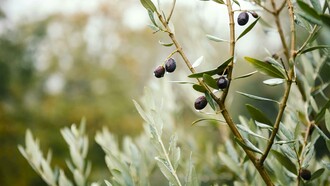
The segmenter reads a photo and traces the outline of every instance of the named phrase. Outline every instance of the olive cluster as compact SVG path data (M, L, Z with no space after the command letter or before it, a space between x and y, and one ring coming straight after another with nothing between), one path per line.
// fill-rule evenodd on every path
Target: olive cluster
M238 15L237 20L238 25L243 26L247 24L249 20L249 16L248 12L244 11L245 12L242 12ZM249 12L254 18L258 18L258 14L255 12Z
M195 101L194 106L196 110L201 110L205 108L208 102L207 101L207 100L205 96L202 96L198 97ZM223 90L223 89L227 88L228 84L228 80L225 75L224 77L222 74L222 77L221 75L217 81L217 85L219 89Z
M175 71L176 67L176 61L172 58L168 58L170 59L167 59L165 63L165 68L164 65L161 65L157 67L154 71L154 75L156 78L160 78L164 76L165 72L166 70L166 72L171 73Z

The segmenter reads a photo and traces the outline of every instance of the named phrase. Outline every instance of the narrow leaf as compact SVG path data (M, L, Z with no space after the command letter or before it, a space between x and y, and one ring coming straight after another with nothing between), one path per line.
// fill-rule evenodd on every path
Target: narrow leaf
M206 36L209 40L217 42L230 42L227 40L225 40L212 35L207 34Z
M241 141L235 137L235 139L234 137L235 140L243 149L247 149L253 152L259 153L262 154L262 152L258 149L256 150L255 148L251 148L251 146L246 144L245 143L245 139L244 142ZM253 144L252 146L254 147Z
M154 26L158 28L159 30L159 27L154 18L154 15L153 11L149 10L148 9L148 14L150 19Z
M215 2L220 4L224 4L224 1L222 0L212 0Z
M238 0L234 0L232 1L240 7L240 2L239 4Z
M286 144L287 145L282 145L281 144L280 149L282 152L283 153L288 157L290 158L297 159L297 155L296 154L290 146Z
M283 69L283 66L276 60L272 57L268 57L264 60L269 63L270 63L274 66L275 66L279 67Z
M239 79L246 78L251 76L258 72L259 71L254 71L249 73L233 78L234 80Z
M173 174L173 171L175 170L172 170L168 163L165 159L159 157L155 157L155 158L157 161L157 163L160 169L164 176L168 179L171 184L176 185L177 183L175 178Z
M198 120L193 121L191 125L194 125L200 122L205 121L210 121L221 122L225 123L225 121L223 120L211 118L199 118L201 119L196 119Z
M298 12L298 15L305 19L306 20L310 23L316 24L318 25L322 25L322 23L320 19L321 19L321 17L317 19L316 19L313 17L303 12Z
M255 123L259 128L263 129L267 129L272 130L273 128L273 127L267 124L261 123L257 121L255 121Z
M216 107L213 99L209 93L207 92L205 92L205 96L212 109L215 111L216 109Z
M204 93L206 92L206 90L203 86L196 84L194 84L193 87L193 89L199 92Z
M248 139L244 138L245 145L251 149L253 149L251 150L257 153L262 154L263 154L263 152L250 142Z
M270 86L275 86L281 84L282 84L286 81L284 79L278 78L274 78L272 79L264 80L263 83Z
M275 144L281 145L286 144L293 143L297 142L294 140L285 141L287 140L281 140L283 141L276 141Z
M330 27L330 15L328 14L321 14L320 17L323 23L324 24L329 27Z
M315 46L307 48L301 51L299 54L303 54L314 50L321 49L330 48L330 46L328 45L317 45L319 46Z
M319 22L320 18L320 17L316 11L316 10L309 6L308 4L301 0L297 0L297 3L301 9L302 9L304 14L301 14L303 17L308 19L310 20L308 21L313 20L313 22L317 24Z
M243 125L237 125L237 128L242 131L245 132L250 135L261 138L267 140L268 140L268 139L260 135L255 133Z
M185 84L190 84L194 85L195 83L194 82L186 81L167 81L171 83Z
M153 12L157 11L156 7L155 6L151 0L140 0L141 4L148 10L149 10Z
M320 1L318 0L310 0L311 3L315 10L319 13L323 12L322 11L321 4L320 6Z
M325 139L323 140L329 141L330 140L324 133L317 125L314 125L314 127L320 135L321 136Z
M321 121L322 121L325 114L326 109L330 108L330 100L329 100L318 113L316 116L315 123L317 124Z
M294 135L291 131L287 129L283 123L281 121L279 128L280 132L287 138L285 139L292 140L294 139Z
M267 98L257 96L245 93L239 91L235 91L238 93L249 98L262 101L268 101L276 103L278 103L278 101Z
M202 56L200 56L192 65L193 68L195 68L199 66L204 60L204 57Z
M173 43L167 43L160 41L159 40L159 44L164 46L169 47L173 45Z
M203 77L203 81L209 86L215 89L219 89L217 85L216 80L211 77L210 75L206 74L204 74Z
M282 72L278 69L270 64L253 58L247 57L244 58L244 59L253 65L256 69L265 74L276 78L280 78L285 79L285 77L284 72Z
M233 57L231 57L228 59L215 69L211 70L198 73L195 73L188 76L190 78L199 78L203 77L203 74L207 74L211 76L215 75L216 74L221 74L226 68L231 61L232 61Z
M271 150L272 153L277 160L288 170L294 174L297 175L297 170L295 164L288 158L281 153L275 150Z
M330 131L330 113L328 109L325 111L325 119L326 127L329 133Z
M257 18L254 22L249 25L239 36L236 40L237 41L242 37L252 30L252 29L256 24L258 22L259 18Z
M267 124L270 126L272 126L273 125L271 121L268 118L262 111L255 107L249 104L246 104L246 107L250 115L254 120L262 123Z
M310 180L309 181L315 180L316 179L322 175L325 170L325 168L321 168L319 169L313 173Z

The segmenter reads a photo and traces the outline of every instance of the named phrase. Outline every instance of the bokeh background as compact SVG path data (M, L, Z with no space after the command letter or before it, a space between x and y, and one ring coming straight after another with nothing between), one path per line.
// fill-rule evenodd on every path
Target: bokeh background
M103 180L109 175L104 164L104 154L93 140L95 132L105 126L120 136L125 135L137 136L142 130L142 121L134 107L132 99L139 100L145 86L155 86L161 81L165 81L171 85L178 97L177 123L191 132L196 132L190 124L198 117L193 108L194 99L199 95L188 85L180 85L171 81L187 81L189 72L178 55L173 55L178 63L178 70L173 74L168 74L162 79L153 78L153 71L174 49L161 46L158 41L170 42L164 33L155 33L148 27L149 19L146 11L137 0L60 0L0 0L0 185L44 185L44 183L30 167L26 160L21 156L17 148L17 144L23 144L25 131L29 128L40 140L42 149L52 148L54 159L53 163L62 167L66 167L64 159L69 155L66 145L60 134L60 129L73 123L79 123L82 117L86 118L90 144L89 158L93 163L92 180ZM172 19L176 34L191 62L203 55L205 62L196 69L200 71L215 67L228 58L228 44L209 41L204 35L211 34L227 40L229 34L225 8L214 3L191 0L189 1L179 1ZM237 67L234 75L241 75L254 70L241 59L247 55L262 59L269 55L277 52L281 47L279 39L275 31L258 25L252 33L250 33L237 44ZM248 115L242 104L250 102L235 94L235 90L262 94L266 97L279 98L282 87L265 88L261 82L255 83L257 79L266 79L261 75L256 75L246 80L238 80L233 86L228 102L236 122L239 114ZM197 131L207 136L216 135L214 128L206 126ZM276 108L270 105L262 108L271 119ZM164 0L161 4L165 11L169 9L171 1ZM248 3L242 2L242 9L251 7ZM237 27L237 35L245 28ZM267 15L256 11L267 20ZM290 28L286 27L284 32L288 32ZM288 25L284 18L283 24ZM307 34L302 31L301 36Z

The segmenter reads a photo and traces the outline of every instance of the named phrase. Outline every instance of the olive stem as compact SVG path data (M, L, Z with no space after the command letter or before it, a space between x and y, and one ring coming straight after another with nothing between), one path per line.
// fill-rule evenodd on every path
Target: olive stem
M177 49L176 50L171 53L171 54L167 56L164 62L165 62L170 58L176 53L180 51Z
M267 157L270 151L279 128L286 106L289 96L291 88L292 83L292 79L295 75L295 67L293 62L291 67L289 64L290 69L289 72L288 80L286 81L286 85L284 94L280 103L279 110L275 121L273 130L269 139L266 149L260 159L260 164L263 164ZM289 8L290 22L291 34L291 55L286 58L290 61L294 61L295 56L293 51L295 51L295 45L296 39L295 34L295 30L294 15L293 8L291 0L287 0L287 4ZM284 53L289 56L289 52L286 43L284 39L283 33L279 19L278 14L275 15L275 17L280 35L282 39L282 43L285 50ZM272 4L275 11L276 7L274 0L272 0Z
M263 5L259 2L255 0L253 2L262 8L266 11L270 13L270 14L274 14L274 12Z
M279 16L280 12L281 12L279 8L278 10L276 6L275 0L271 0L271 3L274 11L273 16L274 14L275 21L280 37L282 45L284 49L284 54L285 56L287 61L289 61L290 56L288 47L287 43L285 39L285 35L283 31Z
M175 6L176 2L176 0L173 0L173 1L170 13L166 21L167 25L168 24L171 18L174 11Z

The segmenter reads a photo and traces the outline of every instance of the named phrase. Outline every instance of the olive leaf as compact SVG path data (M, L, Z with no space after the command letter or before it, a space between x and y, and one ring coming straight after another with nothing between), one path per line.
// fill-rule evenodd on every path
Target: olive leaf
M168 163L166 159L159 157L155 157L155 160L157 160L157 164L164 176L168 179L170 183L174 185L178 183L177 182L173 174L173 171L176 171L171 169L173 168L168 164Z
M318 113L316 116L315 123L317 124L324 119L325 112L329 107L330 109L330 99L322 108Z
M207 34L206 36L209 40L217 42L230 42L227 40L225 40L212 35Z
M321 14L320 17L321 21L322 19L323 24L328 25L326 26L330 27L330 15L328 14Z
M297 175L297 170L295 165L289 158L285 156L281 153L275 150L271 150L273 156L288 170L294 174Z
M250 150L250 151L258 153L263 154L261 150L256 147L247 139L242 139L245 141L243 142L237 138L235 136L234 138L235 140L242 148Z
M280 122L279 129L280 132L285 136L287 140L294 140L294 134L289 130L288 130L282 122Z
M159 44L165 46L165 47L169 47L173 45L173 41L172 43L166 43L159 40Z
M219 89L218 88L216 80L211 77L211 76L207 74L203 74L203 81L209 86L215 89Z
M204 57L202 56L200 56L192 65L193 68L197 67L202 63L204 62Z
M204 74L208 74L208 75L212 76L216 74L222 73L226 68L231 61L232 61L233 57L231 57L228 59L219 66L216 68L212 70L205 71L197 73L194 73L188 76L190 78L199 78L203 77Z
M207 91L203 86L196 84L195 84L191 87L193 87L193 89L199 92L203 93Z
M148 10L148 14L151 21L156 28L160 28L159 27L154 18L154 12L149 9Z
M320 1L318 0L310 0L311 3L314 9L319 13L323 12L322 11L321 4L320 6Z
M256 133L252 131L247 127L243 125L239 125L241 124L237 125L236 125L239 130L241 130L241 131L253 136L266 140L268 140L267 138Z
M273 77L278 78L285 79L285 75L283 71L281 71L277 68L273 66L273 65L266 62L261 61L253 58L248 57L244 57L245 60L253 65L256 69L260 71L260 72Z
M236 40L237 41L245 35L252 30L252 29L256 24L258 22L259 18L257 18L254 22L249 25L239 36Z
M278 101L267 98L262 97L253 95L252 94L244 93L239 91L235 91L238 93L246 97L257 100L264 101L268 101L278 103Z
M212 118L202 118L198 119L194 121L193 121L191 125L194 125L200 122L205 121L212 121L221 122L225 123L226 121L218 119Z
M314 125L314 127L316 130L320 135L321 136L325 139L323 140L329 141L330 140L329 137L328 138L326 134L324 134L324 132L316 125Z
M285 80L280 78L275 78L271 79L268 79L263 81L263 83L270 86L274 86L282 84L286 81Z
M325 170L325 168L321 168L319 169L313 173L310 180L308 181L310 181L314 180L322 175Z
M157 10L155 6L151 0L140 0L141 4L148 10L153 11L151 12L156 12Z
M272 123L262 111L255 107L249 104L246 104L246 107L250 115L254 120L268 125L270 126L274 125Z
M215 111L216 109L216 107L213 99L209 93L207 92L205 92L205 96L207 101L210 105L213 110Z
M299 53L297 54L303 54L314 50L321 49L330 48L330 46L328 45L317 45L319 46L315 46L307 48L303 50Z
M297 0L297 3L299 6L303 11L304 12L298 12L299 15L308 21L312 23L319 24L317 25L322 25L322 22L320 17L316 10L308 5L308 4L301 0Z
M224 4L224 1L222 0L212 0L215 2L220 4Z
M241 79L249 77L253 75L259 71L254 71L252 72L238 76L239 77L235 77L232 79L236 80L237 79Z
M325 120L326 128L330 133L330 114L329 110L326 110L325 113Z

